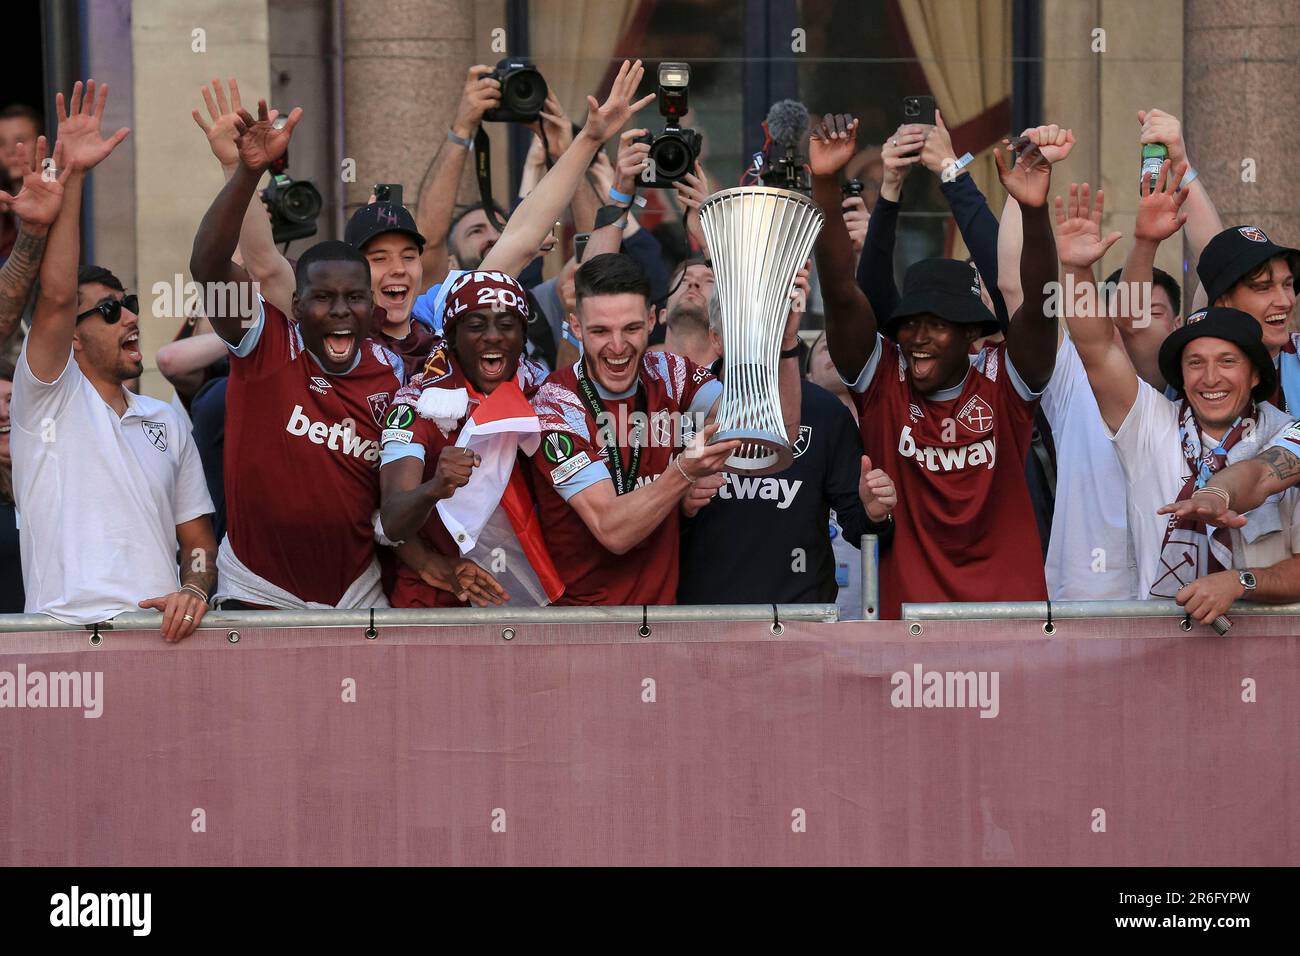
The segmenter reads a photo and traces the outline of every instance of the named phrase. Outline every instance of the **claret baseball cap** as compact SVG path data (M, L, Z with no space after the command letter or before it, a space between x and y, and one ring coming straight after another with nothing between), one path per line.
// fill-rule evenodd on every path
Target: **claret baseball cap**
M981 280L975 266L955 259L929 258L914 263L905 273L901 300L893 313L882 327L882 332L892 338L905 318L928 313L955 324L976 324L982 326L982 335L1000 332L998 321L981 299Z
M1300 250L1275 244L1258 226L1243 225L1225 229L1212 238L1202 252L1197 265L1197 275L1207 294L1211 305L1243 278L1249 275L1266 262L1277 256L1287 256L1294 274L1300 266Z

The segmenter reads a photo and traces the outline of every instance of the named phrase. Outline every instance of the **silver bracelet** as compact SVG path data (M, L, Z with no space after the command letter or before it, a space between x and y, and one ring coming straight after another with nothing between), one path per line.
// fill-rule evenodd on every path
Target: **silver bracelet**
M188 590L201 598L205 604L210 603L210 598L202 589L195 585L189 583L182 585L181 590Z
M473 139L461 137L449 128L447 135L448 140L467 149L472 149L474 145Z
M681 463L681 455L677 455L673 459L676 464L679 471L687 482L693 485L697 479L693 479L686 471L684 467Z
M1210 493L1221 497L1224 503L1225 507L1231 508L1230 493L1225 489L1206 485L1193 491L1193 495L1203 493Z

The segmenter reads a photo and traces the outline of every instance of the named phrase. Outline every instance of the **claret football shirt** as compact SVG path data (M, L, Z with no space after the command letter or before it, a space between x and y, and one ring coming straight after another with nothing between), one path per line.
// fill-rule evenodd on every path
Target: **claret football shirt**
M960 386L924 397L910 385L905 358L895 343L878 334L875 350L856 381L849 384L857 405L865 455L894 479L898 495L893 546L881 565L881 615L898 619L902 603L1024 601L1046 600L1042 553L1024 474L1038 396L1022 381L1008 359L1005 344L987 347L972 359L972 368Z
M642 451L631 491L656 479L693 435L721 393L721 385L708 370L670 352L647 352L642 358L638 387L623 395L610 395L593 382L605 412L600 423L580 397L578 362L553 374L532 399L543 429L540 448L532 458L540 518L548 549L565 583L565 593L557 604L598 605L675 604L679 556L679 510L675 508L643 541L621 556L605 550L567 500L599 481L613 481L608 444L616 440L625 472L629 467L638 410L647 418L638 440Z
M373 339L362 339L354 367L345 374L329 374L305 348L297 324L264 299L259 317L233 351L227 397L225 477L229 546L250 571L303 601L335 605L375 557L372 517L379 504L378 468L381 424L391 398L401 384L402 360Z

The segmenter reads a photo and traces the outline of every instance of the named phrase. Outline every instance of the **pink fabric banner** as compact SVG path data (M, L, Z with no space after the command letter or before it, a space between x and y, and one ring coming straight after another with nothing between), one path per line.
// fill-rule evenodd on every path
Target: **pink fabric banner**
M773 638L766 624L660 625L644 640L633 625L521 626L509 643L498 628L386 628L368 642L359 629L244 630L237 645L215 630L170 647L154 633L110 633L93 649L84 633L0 635L0 865L624 864L1002 864L1295 865L1300 859L1300 685L1295 618L1240 618L1227 639L1201 628L1185 636L1173 620L1067 621L1049 639L1035 622L926 623L919 637L905 623L793 624Z

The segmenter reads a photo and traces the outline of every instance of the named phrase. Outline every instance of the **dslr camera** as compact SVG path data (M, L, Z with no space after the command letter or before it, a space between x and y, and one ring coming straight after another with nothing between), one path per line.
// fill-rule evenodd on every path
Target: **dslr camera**
M484 121L530 123L536 121L547 97L548 87L545 80L532 62L525 58L508 58L501 59L492 72L483 75L497 80L501 86L501 105L486 111L483 116Z
M677 62L664 62L658 68L657 105L666 122L664 130L656 136L644 135L636 141L650 144L649 167L640 175L638 185L653 188L667 188L692 171L702 146L702 135L696 131L681 128L680 123L688 108L688 94L690 71L689 64Z
M274 241L279 244L312 236L317 232L317 220L323 205L321 194L311 182L304 180L294 180L288 173L288 150L270 166L271 181L261 194L261 198L270 212L273 236Z

